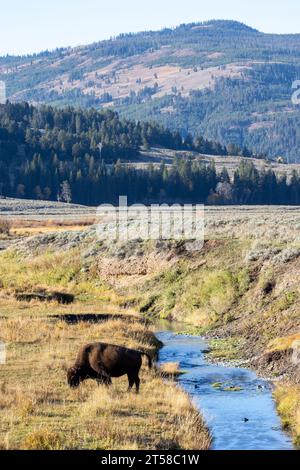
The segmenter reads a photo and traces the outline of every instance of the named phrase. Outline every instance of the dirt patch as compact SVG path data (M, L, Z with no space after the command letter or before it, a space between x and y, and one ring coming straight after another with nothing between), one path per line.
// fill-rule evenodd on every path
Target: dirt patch
M71 314L53 315L49 316L49 319L61 320L68 324L72 325L84 322L84 323L88 323L95 324L102 323L111 320L119 320L126 321L134 323L135 322L144 323L144 324L148 323L146 319L140 318L136 316L130 315L126 315L110 314L102 313L100 314Z
M46 302L55 301L61 304L70 304L74 302L75 298L73 294L66 293L60 292L54 292L38 291L40 292L20 293L16 293L15 296L16 300L21 301L30 302L33 300L37 300L42 302Z
M170 243L158 242L150 248L138 242L126 247L121 247L113 252L109 257L101 257L98 262L98 272L101 277L108 280L115 280L121 277L143 277L157 273L176 263L180 258L184 258L191 255L186 249L185 243Z
M275 281L267 281L264 285L262 289L262 292L264 296L268 295L272 293L276 285Z
M251 365L257 370L263 374L266 374L279 377L282 376L291 380L295 384L300 384L300 375L299 364L296 364L293 360L294 349L290 348L286 350L267 352L263 354L258 358L251 361Z

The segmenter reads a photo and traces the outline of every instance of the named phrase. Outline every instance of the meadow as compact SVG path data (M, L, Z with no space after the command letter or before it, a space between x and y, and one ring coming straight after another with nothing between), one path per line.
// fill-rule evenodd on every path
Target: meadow
M8 247L0 253L0 282L1 340L7 344L7 364L1 367L0 431L3 448L147 448L182 448L193 449L209 447L210 438L200 415L194 408L188 396L172 381L166 381L162 376L175 377L179 372L176 364L169 364L163 374L143 368L141 395L126 394L126 379L115 380L113 388L108 390L88 381L76 392L66 386L66 367L71 364L80 345L93 340L100 340L124 345L156 354L158 346L150 327L143 321L165 318L186 323L186 332L206 335L211 341L213 360L253 358L253 367L277 382L275 396L284 426L292 432L296 443L299 443L299 368L286 359L295 339L299 339L300 321L300 295L298 282L300 271L300 209L277 207L211 207L206 209L206 229L204 246L202 252L190 254L179 242L141 242L119 243L99 242L91 225L80 222L61 224L47 222L46 218L28 233L20 228L24 222L12 222L10 233L2 236ZM70 305L61 305L55 302L17 301L18 293L34 293L39 291L72 293L76 301ZM83 320L70 324L63 315L96 314L111 314L104 322L92 323ZM280 351L280 361L263 364L263 357Z
M64 321L48 317L51 312L71 312L54 304L42 308L38 305L20 306L17 312L0 319L1 339L5 341L7 349L7 363L1 366L0 395L0 435L1 449L29 449L52 450L75 449L205 449L209 447L210 437L201 417L189 398L174 382L164 380L158 371L143 367L141 378L142 382L140 394L127 393L127 378L116 379L110 389L90 381L86 382L77 390L69 389L66 380L66 369L73 363L79 348L82 344L93 341L103 341L134 348L155 355L158 346L153 333L137 318L114 319L113 313L110 319L100 323L90 323L84 321L71 325ZM0 313L6 313L2 307Z

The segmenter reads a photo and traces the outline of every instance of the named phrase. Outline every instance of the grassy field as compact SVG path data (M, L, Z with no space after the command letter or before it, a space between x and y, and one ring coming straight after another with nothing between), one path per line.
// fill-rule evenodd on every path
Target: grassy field
M1 365L0 392L0 449L39 449L43 450L76 449L207 449L210 445L211 438L199 413L194 407L189 397L172 381L165 381L158 370L143 366L141 377L141 394L127 393L127 378L114 380L113 387L108 389L91 381L86 382L77 390L70 389L66 382L66 369L74 362L79 346L92 341L102 341L146 351L155 356L159 345L153 334L135 311L120 309L121 298L105 280L99 278L95 270L88 274L82 271L82 252L80 247L66 250L47 249L39 253L21 253L12 248L0 253L1 262L0 285L0 324L1 340L6 344L7 352L6 365ZM2 240L7 242L7 246L24 242L34 235L46 236L50 231L57 236L62 232L82 231L89 222L72 223L69 217L63 222L50 222L43 214L29 223L28 212L25 218L10 218L9 233L2 233ZM71 305L61 305L55 302L18 302L15 297L16 293L38 291L42 289L76 293L76 302ZM98 315L104 312L109 316L97 324L83 320L70 325L63 315L90 314Z
M281 380L276 393L278 408L284 423L294 434L295 441L299 443L299 369L285 358L300 330L300 294L298 280L300 276L300 209L280 207L209 207L206 211L205 243L202 251L195 253L186 252L180 243L164 242L99 243L92 229L81 224L74 227L69 218L65 226L53 226L53 237L47 223L39 223L39 237L28 237L26 233L16 236L17 226L12 225L8 243L10 248L0 252L0 287L1 335L8 344L8 362L4 369L0 406L1 432L4 448L47 446L48 438L39 435L45 431L54 447L58 446L62 435L69 435L64 441L66 447L113 447L124 448L133 442L137 448L168 446L195 448L208 445L209 440L200 418L185 395L172 384L164 382L152 372L144 370L142 391L132 408L132 401L125 392L126 381L117 381L111 391L99 389L92 383L84 385L79 393L66 388L64 368L74 357L79 345L95 338L154 352L153 337L138 320L139 316L174 319L187 323L186 330L218 337L213 343L213 359L254 358L280 350L283 359L269 364L253 363L262 373ZM53 303L21 302L16 300L16 294L56 290L75 294L75 303L67 306ZM97 326L86 322L70 326L52 315L104 312L124 315L124 320L117 317ZM102 420L106 434L93 437L83 430L90 428L89 413ZM182 429L188 421L200 426L201 432L189 434ZM23 409L23 397L29 408L28 414L20 418L19 408ZM49 391L49 399L40 397L41 385ZM171 398L176 395L183 408L171 404ZM132 326L128 326L128 313L137 316ZM177 375L176 364L171 364L167 372ZM117 422L123 438L115 436ZM74 431L82 423L79 434Z
M110 319L100 324L92 324L83 321L72 325L58 319L53 320L49 315L52 311L65 311L54 305L48 305L42 308L37 304L24 309L24 315L19 311L14 315L2 308L0 313L8 315L0 320L1 336L7 346L7 364L1 366L0 395L0 445L2 449L40 449L44 450L65 449L172 449L176 448L197 449L207 449L210 444L210 437L199 414L193 406L188 396L172 382L165 382L155 370L149 370L143 366L141 390L140 394L127 393L128 380L122 379L114 380L113 388L108 389L103 386L98 387L94 381L86 382L77 390L70 389L66 383L66 368L73 363L80 345L92 341L103 341L124 345L154 354L157 346L154 336L138 319L130 320L124 314L124 319Z

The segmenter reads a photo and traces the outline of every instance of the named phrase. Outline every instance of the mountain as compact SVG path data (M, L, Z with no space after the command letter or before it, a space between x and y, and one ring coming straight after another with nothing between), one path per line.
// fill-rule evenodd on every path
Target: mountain
M216 20L203 23L183 24L173 29L127 34L86 46L48 51L30 56L18 57L8 56L0 58L0 79L6 82L9 99L13 101L26 100L35 103L46 103L61 106L69 105L100 108L112 106L123 116L135 120L154 120L173 130L179 131L184 136L190 133L220 142L222 145L235 144L241 147L247 146L259 154L266 154L271 157L282 156L291 161L300 161L300 106L292 103L292 83L300 77L300 34L292 35L265 34L238 22Z

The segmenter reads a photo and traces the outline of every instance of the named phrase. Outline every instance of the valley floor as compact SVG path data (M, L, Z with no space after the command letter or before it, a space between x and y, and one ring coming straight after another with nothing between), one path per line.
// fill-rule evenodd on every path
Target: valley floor
M122 243L98 242L94 227L49 231L39 227L40 235L32 237L24 232L6 240L8 248L0 253L0 281L1 334L8 345L8 360L2 385L1 430L4 447L48 447L64 446L93 447L144 448L159 447L206 448L209 444L209 438L199 417L184 394L172 385L145 371L141 396L134 402L125 392L125 382L117 381L112 392L105 391L87 383L77 395L66 388L64 362L69 363L79 345L95 338L153 351L156 347L152 337L138 319L131 325L119 318L97 325L83 322L69 326L58 318L49 320L48 314L116 312L137 312L145 318L166 318L184 322L188 333L208 334L213 337L211 357L218 360L248 359L251 366L274 379L278 385L275 395L284 426L290 429L297 444L300 433L300 386L299 361L295 359L300 338L300 294L298 281L300 276L300 209L295 207L208 207L205 219L206 228L204 248L196 253L186 252L184 244L176 242L137 242ZM16 299L19 293L53 292L59 290L75 294L75 305L62 306L52 303L42 305L34 299L30 304ZM90 415L104 423L94 441L89 433L74 432L81 422L84 430L91 424ZM183 430L199 428L197 435ZM70 437L61 444L60 440L65 433ZM44 429L50 437L40 436Z

